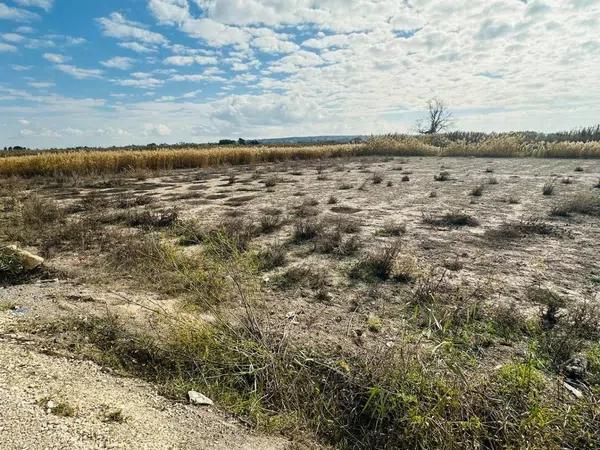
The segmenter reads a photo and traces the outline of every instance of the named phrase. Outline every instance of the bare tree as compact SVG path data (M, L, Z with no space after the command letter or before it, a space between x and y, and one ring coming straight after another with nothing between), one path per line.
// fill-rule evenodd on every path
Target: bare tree
M452 114L447 108L446 104L439 98L436 97L431 99L427 102L428 110L428 115L425 124L421 120L418 124L418 131L422 134L434 134L444 130L452 125Z

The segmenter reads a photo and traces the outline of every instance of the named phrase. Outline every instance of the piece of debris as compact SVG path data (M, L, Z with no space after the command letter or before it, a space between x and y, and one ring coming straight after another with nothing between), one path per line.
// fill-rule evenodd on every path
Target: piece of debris
M583 397L583 393L580 390L569 384L565 381L563 381L563 386L571 393L577 398L581 398Z
M19 260L22 266L23 270L28 271L34 270L40 266L44 263L44 259L39 256L19 248L15 245L9 245L5 247L12 251Z
M188 391L188 397L191 404L198 405L209 406L213 405L213 401L204 395L196 391Z

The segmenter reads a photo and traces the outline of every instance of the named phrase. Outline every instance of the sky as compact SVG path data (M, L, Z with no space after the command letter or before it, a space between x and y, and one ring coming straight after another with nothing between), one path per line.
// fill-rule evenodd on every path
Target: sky
M428 98L441 97L453 113L455 129L490 131L529 130L547 131L566 130L600 123L600 0L100 0L0 0L0 147L18 145L36 148L214 141L220 138L259 138L293 136L414 132L417 119L423 115Z

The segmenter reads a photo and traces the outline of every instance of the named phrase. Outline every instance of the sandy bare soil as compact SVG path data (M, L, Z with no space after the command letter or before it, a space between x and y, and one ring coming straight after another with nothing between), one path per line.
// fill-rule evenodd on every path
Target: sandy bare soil
M46 322L53 317L70 317L107 307L118 309L123 302L120 297L59 280L54 282L0 288L0 303L20 306L0 312L0 447L4 449L88 449L92 448L199 449L281 449L290 448L288 441L274 437L266 437L254 433L238 421L213 407L201 407L171 401L160 395L154 385L117 374L92 362L78 359L75 354L30 333L40 321ZM48 401L73 407L72 416L65 416L47 408ZM110 413L118 412L123 420L110 420ZM89 305L82 311L81 303Z
M477 158L366 158L361 159L273 164L256 167L236 167L199 171L181 171L141 181L132 180L119 186L93 190L97 194L111 198L144 194L156 198L158 207L177 208L183 218L195 218L208 225L231 217L243 218L256 225L267 210L279 210L288 223L274 232L257 238L252 242L258 247L281 243L288 248L288 265L265 275L265 285L273 318L296 328L294 334L319 342L342 339L355 342L353 329L363 325L365 316L372 313L389 320L383 332L370 339L393 341L401 331L395 319L397 309L402 307L411 290L410 285L360 283L348 279L349 259L314 253L312 243L300 245L289 244L300 205L308 200L318 202L312 209L316 217L360 224L360 231L356 235L362 244L362 252L375 251L397 238L379 234L387 223L406 224L406 232L401 237L404 255L423 273L458 261L459 271L447 271L444 278L452 284L481 289L490 294L489 302L516 302L522 308L537 308L524 300L526 290L533 285L551 289L573 300L592 299L598 295L600 270L600 230L598 217L575 215L568 218L548 217L552 207L580 193L599 193L594 187L600 177L600 162L595 160L489 159ZM278 274L295 266L318 267L327 280L330 296L326 302L315 301L315 291L301 287L283 292L270 283ZM485 236L486 231L494 230L506 222L511 223L538 217L556 231L546 236L529 236L500 243ZM474 227L431 226L423 222L423 217L461 210L477 219L481 225ZM85 198L93 189L76 187L72 190L45 188L42 193L69 204ZM542 195L542 186L552 179L555 183L555 193L550 196ZM485 185L481 197L472 197L469 192L479 184ZM434 176L445 171L449 173L449 181L435 181ZM372 184L373 173L382 175L383 182ZM265 180L276 178L275 186L265 188ZM338 201L328 205L331 195ZM568 177L569 185L561 182Z
M71 208L92 196L114 200L143 195L153 197L152 209L176 208L181 219L196 219L207 226L236 217L258 226L264 214L280 214L283 226L252 238L252 247L258 249L283 244L287 254L287 264L262 274L261 292L272 327L286 328L296 341L332 348L358 349L371 345L394 346L402 341L406 305L415 287L413 282L367 282L347 275L360 256L379 251L399 238L402 243L400 258L418 276L442 277L448 285L479 294L487 305L514 303L525 313L535 313L539 306L529 302L526 293L533 286L548 288L571 302L587 301L600 302L600 217L591 215L549 216L552 208L580 194L599 196L600 161L520 159L431 158L372 158L315 162L291 162L253 167L226 167L208 170L178 171L144 179L124 178L117 182L34 183L28 189ZM159 396L149 384L107 373L92 363L42 352L52 349L52 343L36 344L37 338L25 332L23 324L45 322L57 317L97 315L110 309L132 317L142 323L151 319L142 305L180 311L177 299L154 293L129 281L127 276L108 278L99 276L87 255L69 252L49 256L47 266L57 270L59 281L12 286L0 290L0 304L6 305L0 316L0 405L0 440L12 448L88 448L92 447L143 448L285 448L285 441L257 436L218 412L170 402ZM314 242L293 242L294 226L307 215L318 221L357 225L347 236L356 236L361 248L353 257L316 252ZM504 240L491 233L503 226L533 220L542 221L551 232ZM309 282L282 286L280 279L294 267L311 267L323 280L318 290ZM76 406L76 417L56 417L35 403L46 396L62 398ZM478 220L478 226L446 226L427 223L426 218L461 211ZM105 408L121 408L130 419L121 424L107 424L100 419ZM391 224L406 226L400 236L390 236L383 230ZM375 332L368 331L367 318L378 316L383 326ZM554 195L542 195L542 186L554 179ZM484 186L481 197L469 194L478 184ZM448 171L448 181L434 181L434 176ZM382 175L381 183L373 183L374 175ZM498 352L490 352L489 359L499 358Z

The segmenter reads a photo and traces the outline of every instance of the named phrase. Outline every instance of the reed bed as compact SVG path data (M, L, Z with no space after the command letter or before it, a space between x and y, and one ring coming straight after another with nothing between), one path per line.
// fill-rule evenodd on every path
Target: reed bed
M204 168L222 165L236 165L295 160L309 160L342 157L369 156L515 157L568 158L600 158L600 142L548 142L527 140L525 135L515 134L491 135L487 138L476 142L453 141L444 136L417 136L395 135L375 136L362 143L354 144L300 146L260 146L252 147L236 146L180 149L164 148L149 150L106 150L47 152L17 156L6 156L0 159L0 176L17 176L24 177L90 175L113 174L138 170L158 171L176 169Z

